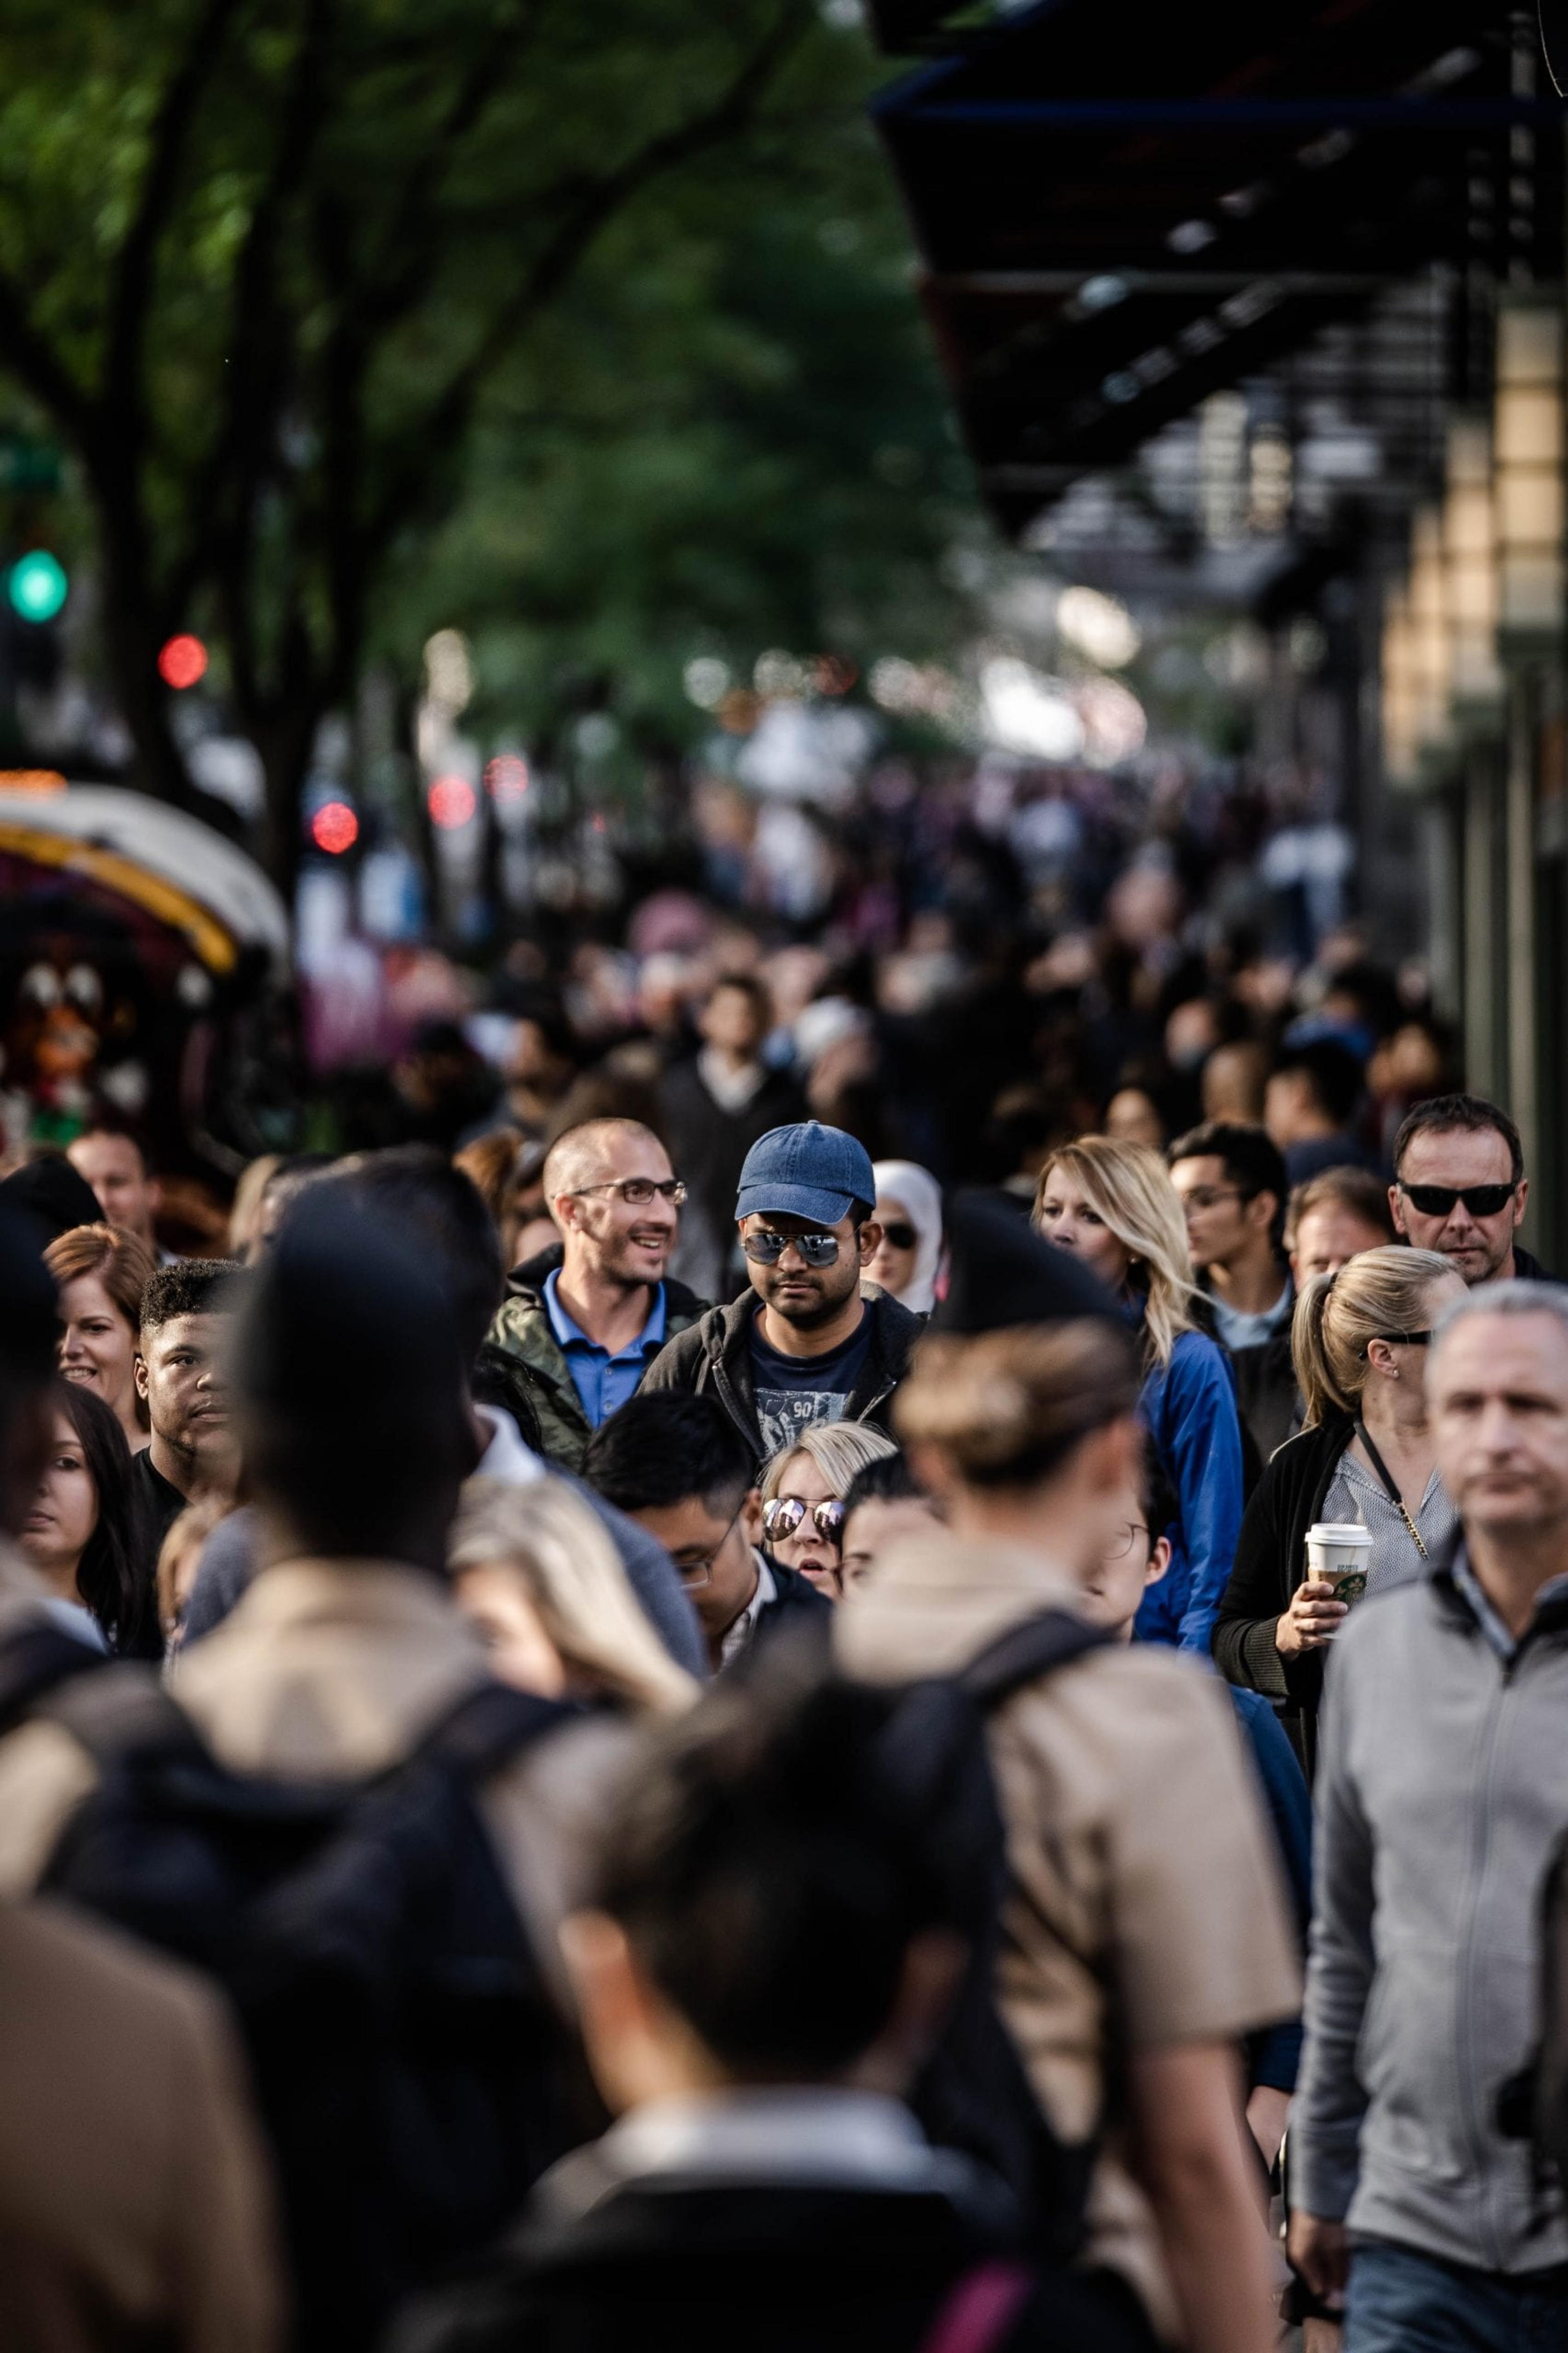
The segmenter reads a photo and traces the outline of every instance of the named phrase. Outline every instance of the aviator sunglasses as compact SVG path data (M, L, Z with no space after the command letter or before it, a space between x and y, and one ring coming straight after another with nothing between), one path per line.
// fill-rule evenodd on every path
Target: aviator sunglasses
M800 1497L780 1496L764 1503L763 1512L763 1532L771 1541L784 1541L795 1535L809 1512L814 1528L824 1542L838 1547L847 1510L842 1500L825 1500L810 1506Z
M807 1266L819 1269L834 1264L839 1253L839 1239L831 1233L811 1232L795 1236L784 1236L770 1229L759 1229L742 1237L742 1247L747 1259L764 1267L776 1265L785 1250L793 1246Z
M1400 1180L1399 1188L1422 1216L1445 1217L1450 1215L1457 1202L1462 1199L1468 1213L1478 1219L1498 1215L1514 1197L1518 1187L1512 1183L1452 1187L1430 1185L1409 1185Z

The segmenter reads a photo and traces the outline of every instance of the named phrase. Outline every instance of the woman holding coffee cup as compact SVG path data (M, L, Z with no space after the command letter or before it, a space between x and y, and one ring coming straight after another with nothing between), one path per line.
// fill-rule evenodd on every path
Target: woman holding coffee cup
M1426 1344L1440 1315L1465 1296L1464 1284L1441 1255L1386 1246L1361 1253L1337 1272L1312 1278L1297 1303L1292 1324L1292 1357L1307 1409L1304 1430L1273 1455L1245 1514L1233 1569L1215 1623L1213 1653L1227 1680L1284 1702L1283 1718L1305 1766L1311 1770L1323 1651L1357 1598L1413 1581L1447 1544L1456 1522L1437 1477L1423 1390Z

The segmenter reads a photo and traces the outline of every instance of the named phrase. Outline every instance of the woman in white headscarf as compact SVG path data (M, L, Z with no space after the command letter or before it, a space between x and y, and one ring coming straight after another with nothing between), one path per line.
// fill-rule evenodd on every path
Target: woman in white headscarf
M895 1297L912 1313L927 1315L935 1304L935 1284L942 1258L943 1224L942 1188L927 1170L911 1161L893 1159L873 1165L877 1188L875 1215L882 1229L882 1239L867 1269L868 1277Z

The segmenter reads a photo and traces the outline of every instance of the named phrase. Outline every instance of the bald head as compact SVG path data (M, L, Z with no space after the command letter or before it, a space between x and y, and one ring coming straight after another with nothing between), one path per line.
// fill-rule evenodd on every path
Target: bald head
M621 1117L587 1121L565 1132L551 1148L543 1171L545 1200L563 1240L564 1255L560 1280L563 1291L582 1298L590 1285L629 1291L660 1282L678 1231L678 1208L668 1197L652 1188L670 1186L673 1172L664 1145L646 1124Z

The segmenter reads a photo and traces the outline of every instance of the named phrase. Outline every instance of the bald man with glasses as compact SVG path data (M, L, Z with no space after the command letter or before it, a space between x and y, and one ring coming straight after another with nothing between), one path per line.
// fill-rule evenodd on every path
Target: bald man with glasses
M634 1395L666 1342L690 1327L706 1304L667 1272L686 1192L660 1140L640 1122L600 1118L567 1130L552 1145L543 1166L543 1194L562 1242L515 1270L488 1341L513 1359L539 1422L542 1451L560 1467L578 1473L595 1430Z

